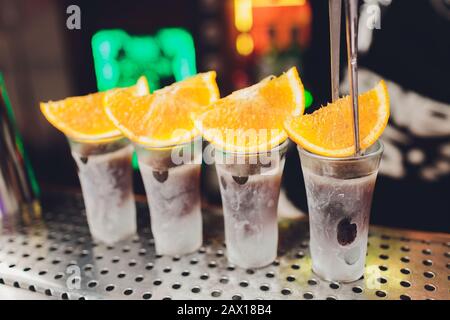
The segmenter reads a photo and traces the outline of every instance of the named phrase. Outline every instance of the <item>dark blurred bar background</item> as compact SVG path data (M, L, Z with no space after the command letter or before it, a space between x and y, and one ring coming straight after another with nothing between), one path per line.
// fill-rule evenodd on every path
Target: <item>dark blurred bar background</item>
M0 0L0 70L3 74L20 131L42 189L60 187L79 188L75 167L65 137L44 120L39 109L39 102L95 92L99 89L93 56L92 37L101 30L120 29L137 42L119 50L118 57L124 66L127 62L128 81L138 78L142 66L132 65L138 60L128 60L133 44L139 48L139 37L156 38L158 60L159 71L147 70L146 75L162 86L177 79L177 73L170 69L174 62L166 59L158 34L168 28L182 30L192 37L195 49L194 66L177 72L217 70L221 96L254 83L269 74L278 74L296 64L307 91L308 113L330 101L330 75L328 15L328 0L191 0L120 1L12 0ZM386 150L374 199L373 223L399 227L450 232L450 14L448 0L375 1L361 1L360 42L361 92L371 87L380 76L388 80L391 97L392 118L383 138ZM284 188L290 200L301 210L306 211L306 199L297 152L291 147L284 175ZM68 30L66 23L70 14L65 10L72 5L79 6L81 13L81 29ZM346 89L345 36L342 32L341 53L342 94ZM142 183L136 172L135 188L138 193L143 193ZM135 59L151 59L137 52Z

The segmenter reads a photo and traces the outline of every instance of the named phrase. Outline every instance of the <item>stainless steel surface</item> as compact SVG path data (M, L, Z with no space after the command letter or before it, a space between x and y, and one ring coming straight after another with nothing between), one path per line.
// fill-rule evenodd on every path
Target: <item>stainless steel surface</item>
M272 265L261 269L245 270L228 264L224 245L222 216L204 211L205 229L205 245L197 252L180 257L156 256L148 222L148 212L145 206L138 204L140 227L139 236L112 246L93 243L89 235L81 199L67 200L60 195L56 198L59 204L47 205L42 223L31 227L20 226L14 229L4 230L0 238L0 282L13 287L39 292L53 298L70 299L388 299L449 299L450 253L450 235L426 233L374 227L370 230L367 264L364 279L348 284L324 282L311 272L311 259L309 255L307 220L280 220L280 240L278 258Z
M350 82L350 92L353 114L353 125L355 145L355 155L360 155L359 122L358 95L358 83L357 70L358 66L357 61L357 57L358 21L358 0L345 0L346 20L346 36L347 46L348 66L348 70Z
M341 0L329 0L329 13L330 41L331 75L331 84L332 100L333 102L339 99L339 73L340 51L341 12Z

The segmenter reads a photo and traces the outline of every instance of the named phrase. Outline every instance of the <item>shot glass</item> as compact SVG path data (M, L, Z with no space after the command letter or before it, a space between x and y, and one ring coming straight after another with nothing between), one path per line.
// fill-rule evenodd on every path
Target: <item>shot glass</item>
M129 141L121 137L106 141L78 141L68 138L72 155L77 165L79 178L86 210L87 219L90 231L94 239L109 244L128 238L136 233L136 211L132 183L132 168L131 163L133 148Z
M202 144L200 139L195 139L190 142L165 148L152 148L140 145L135 146L138 156L139 166L145 189L150 210L151 229L154 237L156 253L164 255L180 255L190 253L197 250L202 245L202 223L200 189L200 177Z
M357 280L363 275L367 248L369 221L373 192L381 157L383 152L383 144L378 141L367 150L364 155L346 158L332 158L316 155L298 147L305 184L309 211L310 239L310 247L313 271L322 278L329 281L351 282Z
M286 141L270 151L258 153L234 153L215 149L215 164L218 176L222 201L225 226L225 237L228 259L231 263L244 268L256 268L263 267L273 262L277 255L278 235L277 212L281 181L288 141Z

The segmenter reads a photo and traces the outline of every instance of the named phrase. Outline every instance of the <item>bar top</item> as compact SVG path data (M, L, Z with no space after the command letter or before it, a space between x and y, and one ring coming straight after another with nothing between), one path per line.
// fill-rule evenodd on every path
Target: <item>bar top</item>
M308 247L308 220L283 220L279 221L280 239L277 260L265 268L247 270L228 264L224 245L222 215L204 211L205 235L204 246L194 253L178 257L159 256L155 254L153 241L148 223L148 209L144 204L138 203L139 235L132 239L110 246L93 242L90 237L82 202L79 197L60 197L44 205L43 220L30 226L9 226L4 223L0 241L0 284L23 289L24 297L31 290L47 298L72 299L299 299L414 299L449 299L448 282L450 275L450 235L371 226L365 275L362 279L352 283L335 283L322 280L311 271L311 260Z

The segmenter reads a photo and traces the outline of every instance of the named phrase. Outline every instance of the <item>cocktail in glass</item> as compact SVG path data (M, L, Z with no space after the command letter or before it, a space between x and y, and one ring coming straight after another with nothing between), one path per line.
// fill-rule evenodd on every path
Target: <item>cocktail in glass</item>
M215 163L219 180L224 215L225 229L225 237L229 262L244 268L256 268L265 266L273 262L277 254L278 236L277 213L281 180L288 140L270 151L255 153L240 153L223 151L215 148Z
M132 185L132 168L131 163L133 148L129 141L122 136L102 141L79 141L68 137L72 155L77 165L79 178L86 210L87 219L90 231L94 239L110 244L130 237L136 233L136 211Z
M378 141L362 155L344 158L332 158L316 155L298 146L305 184L309 211L310 229L310 247L313 271L325 280L348 282L357 280L363 275L367 248L369 221L372 197L383 148L382 143Z
M198 249L202 243L202 223L200 189L201 152L202 144L201 139L197 139L179 145L161 148L154 148L136 145L141 175L144 183L150 209L151 227L154 238L156 251L158 254L171 255L180 255L190 253Z

